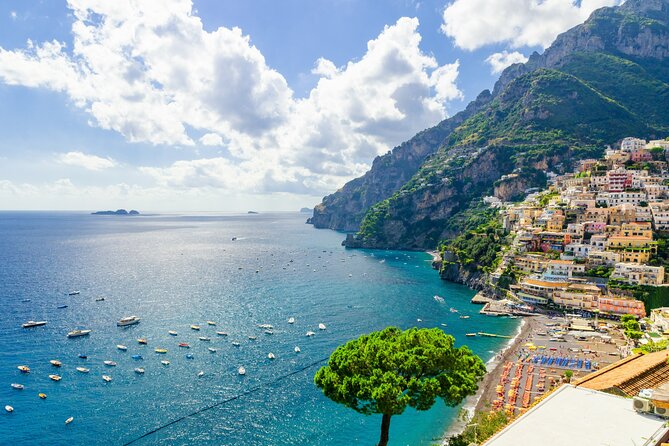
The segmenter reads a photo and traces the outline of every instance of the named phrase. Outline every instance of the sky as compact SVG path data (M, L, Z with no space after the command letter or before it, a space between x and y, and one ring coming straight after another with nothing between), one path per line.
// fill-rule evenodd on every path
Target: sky
M533 51L542 52L560 33L584 21L596 8L620 4L619 0L179 0L0 0L0 210L91 210L125 208L146 211L278 211L312 207L349 180L366 173L373 160L419 132L460 111L484 89L491 89L500 72L509 64L525 61Z

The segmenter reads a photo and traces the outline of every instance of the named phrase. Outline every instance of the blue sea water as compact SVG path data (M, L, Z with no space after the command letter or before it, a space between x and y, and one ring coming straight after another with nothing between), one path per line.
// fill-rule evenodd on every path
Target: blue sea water
M492 338L466 338L464 333L481 330L511 335L518 321L483 317L469 301L474 292L464 287L440 281L426 253L390 251L345 250L340 244L343 234L304 225L305 216L295 213L247 215L162 215L131 217L92 216L82 213L34 212L0 212L0 406L13 405L15 413L0 413L0 444L121 445L182 416L241 394L239 398L183 420L142 439L134 444L299 445L376 445L381 416L365 416L331 402L312 383L317 367L303 368L328 356L335 347L366 332L394 325L401 327L441 327L487 360L506 341ZM391 420L391 445L428 445L436 443L458 411L439 402L428 412L407 411ZM142 317L140 324L120 329L115 322L126 314ZM94 330L89 337L68 339L65 334L76 327ZM27 320L48 320L47 326L23 330L20 325ZM274 334L266 334L256 324L273 324ZM47 376L52 373L62 374L62 382L52 382ZM30 374L21 374L16 366L24 364L31 368ZM64 364L59 370L48 363L57 358ZM91 369L87 375L74 370L77 365ZM117 368L102 365L106 359L118 362ZM12 390L10 383L24 384L25 390ZM158 346L169 350L164 356L153 352ZM244 365L247 375L240 378L236 369ZM141 376L132 371L140 365L147 371ZM176 347L179 342L191 343L190 350ZM104 383L101 374L112 375L113 382ZM117 343L129 346L125 353L116 348ZM148 346L136 343L139 337L148 339ZM190 324L200 324L200 332L190 330ZM230 333L226 338L215 335L220 330ZM211 342L199 341L198 336L210 336ZM438 303L432 296L443 296L445 303ZM178 337L170 336L167 330L178 330ZM39 391L47 394L47 400L38 399ZM163 358L172 361L169 366L160 365ZM75 420L67 426L63 421L72 416ZM319 322L328 325L324 331L318 329ZM80 295L68 296L72 290L80 290ZM269 351L276 355L275 361L267 358Z

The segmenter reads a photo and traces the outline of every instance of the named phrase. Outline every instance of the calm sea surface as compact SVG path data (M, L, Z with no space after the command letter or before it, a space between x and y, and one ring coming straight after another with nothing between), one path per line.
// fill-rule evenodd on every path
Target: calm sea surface
M243 396L172 425L138 441L138 445L168 444L257 445L376 445L381 416L363 416L327 400L312 383L317 367L303 368L328 356L336 346L361 334L393 325L443 328L487 360L505 341L496 338L465 338L465 333L480 330L505 334L514 333L518 321L478 316L479 307L468 304L473 292L464 287L440 281L425 253L347 250L339 245L344 235L304 224L305 214L215 215L165 215L130 217L93 216L82 213L0 212L0 439L0 444L121 445L186 414L239 395ZM429 445L436 442L457 412L439 401L431 411L418 413L412 410L392 419L391 440L392 445ZM115 322L128 314L142 317L139 325L121 328ZM76 327L94 330L88 337L68 339L65 334ZM22 330L21 324L29 320L48 320L47 326ZM274 334L266 334L256 324L273 324ZM60 370L48 364L51 358L63 361ZM19 373L18 364L31 367L30 375ZM63 375L59 383L47 378L52 373ZM105 367L103 360L117 361L118 367ZM25 390L12 390L10 383L24 384ZM141 377L132 371L138 366L147 370ZM246 377L237 375L238 366L246 367ZM8 404L16 410L10 415L1 408ZM164 356L153 352L158 347L168 349ZM86 374L74 370L81 365L91 370ZM105 384L102 374L109 374L114 380ZM192 345L188 350L177 346L180 341ZM191 323L202 326L199 332L189 329ZM116 348L117 343L128 346L126 353ZM432 296L441 295L447 302L439 303ZM148 345L139 345L136 339L147 338ZM229 332L228 337L216 336L216 331ZM211 342L200 341L199 336L211 337ZM39 391L47 394L47 400L38 398ZM70 425L63 424L68 417L75 417ZM320 331L317 324L324 323L328 329ZM273 351L276 360L266 358ZM80 295L67 296L76 289ZM168 330L179 331L175 338Z

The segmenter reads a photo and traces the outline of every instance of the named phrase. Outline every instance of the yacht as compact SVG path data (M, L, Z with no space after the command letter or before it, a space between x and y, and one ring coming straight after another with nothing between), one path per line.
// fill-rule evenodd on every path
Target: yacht
M324 330L326 329L326 325L322 323L321 322L318 326L320 330Z
M127 351L127 346L123 345L120 345L120 344L116 346L117 348L118 349L122 351Z
M184 348L190 348L190 345L187 343L179 343L178 346Z
M106 375L102 375L102 379L106 382L111 382L112 380L112 378L110 376Z
M170 364L170 361L168 360L161 360L161 364L166 366Z
M226 332L221 331L217 331L216 334L220 336L228 336L228 333Z
M240 346L240 343L235 341L233 341L232 344L233 346L238 347Z
M60 375L55 374L51 374L49 375L48 375L51 380L56 381L56 382L61 380L62 379Z
M57 360L49 360L50 364L56 367L61 367L62 364L61 361Z
M39 398L44 399L48 398L46 397L48 396L44 393L38 393Z
M254 336L252 335L247 337L249 338L247 339L252 340L257 340L257 336Z
M29 367L24 365L21 365L17 367L22 373L30 373L30 369Z
M11 386L14 389L19 390L23 390L25 388L24 385L20 384L12 383Z
M140 322L140 318L136 316L132 315L134 316L129 316L121 318L118 322L117 320L117 326L127 326L137 324Z
M171 330L167 333L169 333L169 335L173 336L177 336L178 332L177 334L177 331Z
M212 353L216 353L217 351L217 349L215 348L209 347L208 350Z
M74 417L69 417L65 422L66 425L71 423L74 419Z
M112 367L117 365L117 363L113 361L109 360L105 360L104 362L103 360L104 365Z
M76 370L82 373L87 373L91 370L90 369L83 367L77 367Z
M23 328L30 328L35 327L42 326L47 324L47 321L34 321L30 320L23 324L22 325Z
M190 328L194 330L198 331L200 330L200 326L196 325L191 325Z
M145 372L144 368L139 367L134 369L135 373L140 374L140 375L145 373Z
M201 336L200 338L199 336L199 340L207 342L209 342L212 340L208 337Z
M89 329L85 330L80 330L79 329L68 332L67 337L71 338L89 335L92 330Z
M311 331L308 331L306 334L307 337L310 337L315 335L315 332Z
M273 331L268 329L269 330L265 330L264 333L268 335L273 335L274 333Z
M161 354L165 354L167 353L167 349L160 348L156 348L154 351L157 353Z
M207 321L207 324L211 326L216 326L216 323L213 321Z
M274 328L271 324L257 324L258 327L262 329L266 329L270 330Z
M137 341L140 345L141 344L145 345L149 342L144 338L141 338L137 339Z
M246 373L246 371L244 367L242 366L241 365L238 369L238 374L241 375L245 375Z

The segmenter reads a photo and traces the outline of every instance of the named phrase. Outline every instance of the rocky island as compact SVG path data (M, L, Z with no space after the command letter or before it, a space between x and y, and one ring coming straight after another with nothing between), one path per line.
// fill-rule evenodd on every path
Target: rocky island
M124 209L119 209L115 211L109 210L92 212L91 215L108 215L127 216L140 215L140 214L137 210L133 210L127 211Z

